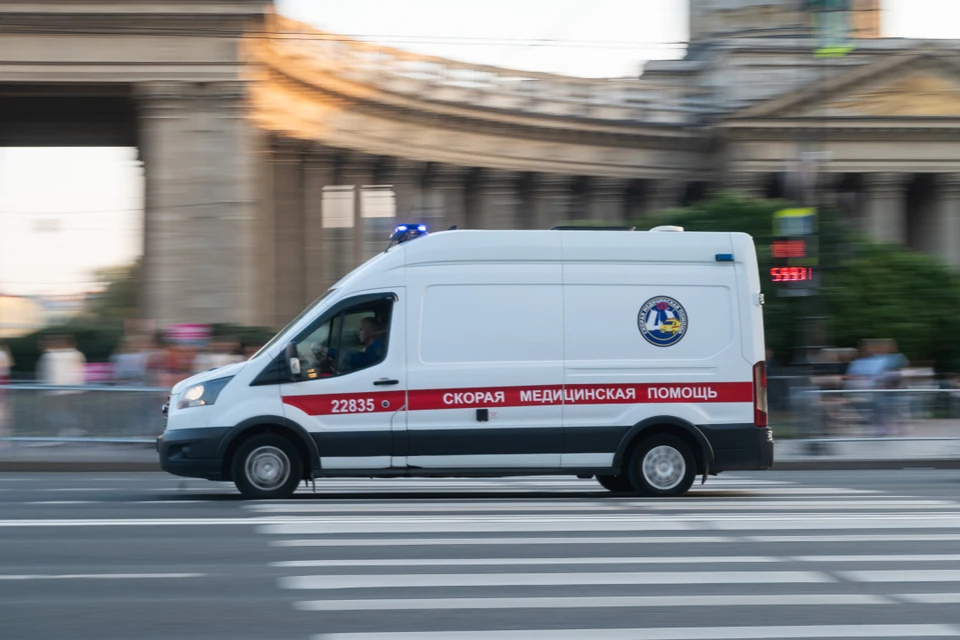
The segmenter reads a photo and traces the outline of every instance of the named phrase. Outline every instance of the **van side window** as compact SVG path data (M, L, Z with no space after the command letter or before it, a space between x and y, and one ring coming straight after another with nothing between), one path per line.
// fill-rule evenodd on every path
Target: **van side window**
M380 363L386 358L392 310L392 301L384 299L365 303L345 309L319 327L297 344L301 363L301 380L308 380L340 376L371 367Z

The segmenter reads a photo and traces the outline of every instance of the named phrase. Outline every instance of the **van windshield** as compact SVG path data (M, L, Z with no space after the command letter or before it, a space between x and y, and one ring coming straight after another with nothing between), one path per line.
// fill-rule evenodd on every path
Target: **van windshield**
M286 334L288 330L299 322L303 318L307 315L313 312L315 308L336 291L336 288L331 288L307 307L291 321L252 356L250 359L256 358L262 353L270 349Z

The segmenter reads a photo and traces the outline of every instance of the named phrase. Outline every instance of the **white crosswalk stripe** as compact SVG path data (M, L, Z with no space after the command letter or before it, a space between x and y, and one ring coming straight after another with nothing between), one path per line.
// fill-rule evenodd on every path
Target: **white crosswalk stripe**
M960 637L956 616L946 615L960 600L960 502L837 487L811 486L740 477L712 481L680 499L652 500L615 496L596 488L595 481L562 479L398 480L342 480L318 482L317 495L283 502L244 504L249 519L277 555L269 566L296 611L325 615L313 640L583 640L676 640L708 638L911 638ZM512 618L499 629L482 612L598 612L616 609L638 624L629 628L583 628L563 622L542 629L543 616ZM926 624L868 624L871 614L908 606L932 607ZM643 612L683 611L685 625L647 624ZM710 625L711 614L740 609L739 625ZM443 632L426 625L431 611L444 611ZM809 611L830 608L829 624L813 624ZM768 616L751 627L749 611ZM427 613L413 618L403 612Z

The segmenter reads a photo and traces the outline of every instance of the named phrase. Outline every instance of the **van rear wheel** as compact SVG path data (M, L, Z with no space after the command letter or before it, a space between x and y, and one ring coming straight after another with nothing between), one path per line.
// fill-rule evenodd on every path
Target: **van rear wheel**
M241 445L235 453L232 463L232 475L235 485L244 497L250 499L284 499L290 497L296 489L302 477L302 463L299 453L293 443L282 436L271 434L262 434L254 437Z
M595 477L601 486L610 491L616 493L633 493L633 487L626 475L604 475Z
M691 487L695 479L696 467L694 456L689 446L683 440L671 435L663 434L650 437L640 443L631 457L627 474L630 482L636 492L644 496L653 497L674 497L684 495Z

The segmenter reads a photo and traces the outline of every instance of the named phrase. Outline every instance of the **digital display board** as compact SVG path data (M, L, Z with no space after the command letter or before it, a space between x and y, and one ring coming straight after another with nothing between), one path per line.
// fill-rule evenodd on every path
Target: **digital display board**
M817 210L812 208L797 208L778 211L774 215L773 236L769 246L771 265L769 272L769 281L777 287L778 295L794 296L814 294L819 284L815 268L819 269L819 244Z
M773 267L770 269L771 281L776 283L785 282L796 282L813 281L814 276L814 272L813 268L807 267Z

